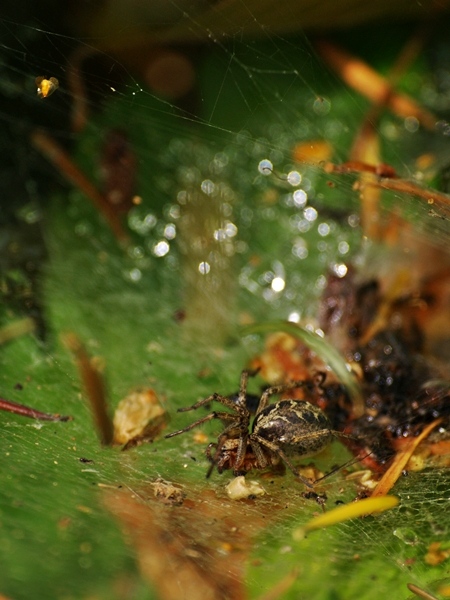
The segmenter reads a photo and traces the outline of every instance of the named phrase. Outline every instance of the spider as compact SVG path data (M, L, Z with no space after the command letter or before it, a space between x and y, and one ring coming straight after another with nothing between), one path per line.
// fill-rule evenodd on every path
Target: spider
M197 409L215 401L234 412L214 411L192 423L184 428L166 435L167 439L188 431L208 421L219 419L224 423L225 428L218 438L217 442L209 445L205 453L212 464L206 474L208 478L216 465L219 473L226 469L232 469L235 476L244 474L254 468L262 469L277 465L282 461L302 483L311 488L314 484L300 475L291 461L292 457L307 457L315 455L328 446L334 436L342 434L332 430L331 423L321 409L307 401L288 399L269 405L270 396L296 388L314 385L318 388L325 377L320 374L320 382L300 381L271 386L264 391L259 400L253 422L250 429L252 414L247 405L247 386L250 373L244 370L241 374L239 392L235 400L216 393L188 407L178 409L178 413Z

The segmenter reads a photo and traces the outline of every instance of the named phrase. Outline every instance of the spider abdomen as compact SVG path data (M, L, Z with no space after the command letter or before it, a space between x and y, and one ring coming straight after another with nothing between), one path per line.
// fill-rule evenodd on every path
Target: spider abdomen
M261 411L254 420L252 431L253 435L277 446L287 455L295 455L301 457L313 456L328 446L333 436L331 424L321 409L306 401L288 400L283 400L275 404L270 405Z

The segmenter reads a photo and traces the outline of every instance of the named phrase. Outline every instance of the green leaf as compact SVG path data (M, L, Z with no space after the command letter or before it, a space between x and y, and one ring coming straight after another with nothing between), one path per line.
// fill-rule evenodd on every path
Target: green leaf
M232 65L233 84L223 88L223 54L211 51L199 73L205 92L202 116L194 125L172 106L164 105L144 92L131 102L128 95L107 103L102 113L94 117L77 148L78 163L95 179L97 155L105 129L124 125L140 157L140 202L127 216L133 242L126 250L120 249L103 221L79 191L54 195L45 211L45 234L49 255L42 281L48 338L44 343L27 333L2 346L2 395L44 411L73 415L69 423L39 423L0 413L3 467L0 482L0 593L12 598L175 598L175 592L194 582L191 598L258 598L278 588L280 598L369 599L406 597L408 581L426 588L447 575L447 562L430 566L425 559L431 541L448 543L447 508L450 477L446 469L432 469L404 477L394 489L401 506L383 514L339 524L296 541L292 533L321 511L290 474L252 473L268 492L261 498L238 501L228 499L224 485L232 478L229 472L206 479L205 442L197 442L193 432L125 451L100 447L77 369L60 336L73 331L91 353L104 363L111 412L129 391L141 386L154 388L173 419L168 428L179 429L205 413L177 415L175 411L215 392L227 395L237 391L240 372L263 349L260 335L282 320L284 329L294 330L286 321L292 313L302 324L313 321L328 264L359 255L360 232L348 224L347 215L357 210L355 197L345 177L332 178L337 187L329 188L322 168L295 165L290 153L295 143L318 137L329 139L341 156L347 152L357 121L349 116L353 100L349 92L318 73L315 87L326 90L332 108L329 117L314 109L315 95L303 84L311 75L271 74L271 43L251 47L250 56ZM298 168L314 193L317 221L327 225L327 235L304 223L285 174ZM317 490L328 495L327 507L352 501L358 491L342 472L322 482ZM348 454L338 442L313 462L325 472L349 459ZM166 500L160 479L174 484L186 497L180 505ZM350 385L344 362L328 347L327 362ZM270 158L275 168L271 177L257 170L259 161ZM213 422L203 428L213 443L222 425ZM318 354L321 350L306 329L295 329ZM270 104L272 87L284 101ZM249 79L264 58L265 72ZM250 322L254 325L243 336L241 324ZM285 283L281 290L271 284L277 277ZM279 51L292 44L277 40ZM19 317L5 314L5 325ZM175 227L176 237L167 234L169 225ZM338 254L344 241L350 252Z

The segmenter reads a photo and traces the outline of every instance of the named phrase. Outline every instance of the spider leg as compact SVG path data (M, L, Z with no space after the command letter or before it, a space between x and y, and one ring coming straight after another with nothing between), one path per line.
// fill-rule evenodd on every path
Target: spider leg
M205 453L207 458L211 464L206 474L206 478L208 479L211 475L217 463L217 459L215 457L217 456L217 452L218 444L216 443L210 443L207 447ZM211 453L212 449L215 449L214 455L213 457ZM219 473L221 472L220 470Z
M267 448L280 457L293 473L297 479L298 479L305 485L310 488L313 488L314 483L301 476L296 468L287 456L282 450L279 446L252 433L253 440L257 442L262 446ZM253 449L253 443L252 446Z
M245 407L246 403L246 399L247 389L248 383L249 373L246 369L241 373L239 389L238 398L237 404L241 407Z
M177 412L187 412L201 407L214 401L216 401L231 409L236 411L236 404L230 399L226 397L216 393L215 393L210 396L206 398L202 399L198 401L192 405L187 407L182 407L177 410Z
M254 435L251 435L249 440L252 449L256 457L258 462L258 466L261 468L265 468L270 464L266 457L261 447L261 444L256 440Z
M183 433L189 431L202 424L206 422L210 421L214 419L219 419L223 421L231 420L235 423L237 419L235 415L227 412L213 412L201 418L182 429L176 431L165 435L165 438L170 438ZM233 424L225 429L225 432L232 428Z
M234 467L234 473L240 472L240 468L244 460L246 454L248 442L249 434L248 435L248 428L245 433L239 437L239 442Z
M264 391L261 397L256 414L257 415L266 408L269 402L269 398L273 395L283 393L292 389L303 387L306 385L310 384L310 382L305 380L306 381L295 381L288 383L271 386Z
M256 376L260 369L258 368L252 371L246 370L242 371L241 373L239 389L237 404L241 407L246 407L246 401L248 382L249 377L253 377Z

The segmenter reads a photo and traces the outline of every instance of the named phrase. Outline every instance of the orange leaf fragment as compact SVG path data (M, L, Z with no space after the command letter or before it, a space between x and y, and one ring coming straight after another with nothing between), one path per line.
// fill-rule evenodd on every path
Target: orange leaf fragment
M443 418L440 418L435 420L424 428L422 432L416 437L410 439L402 450L397 453L391 465L380 480L373 492L371 497L383 496L387 494L395 484L420 442L424 440L436 426L440 424Z

